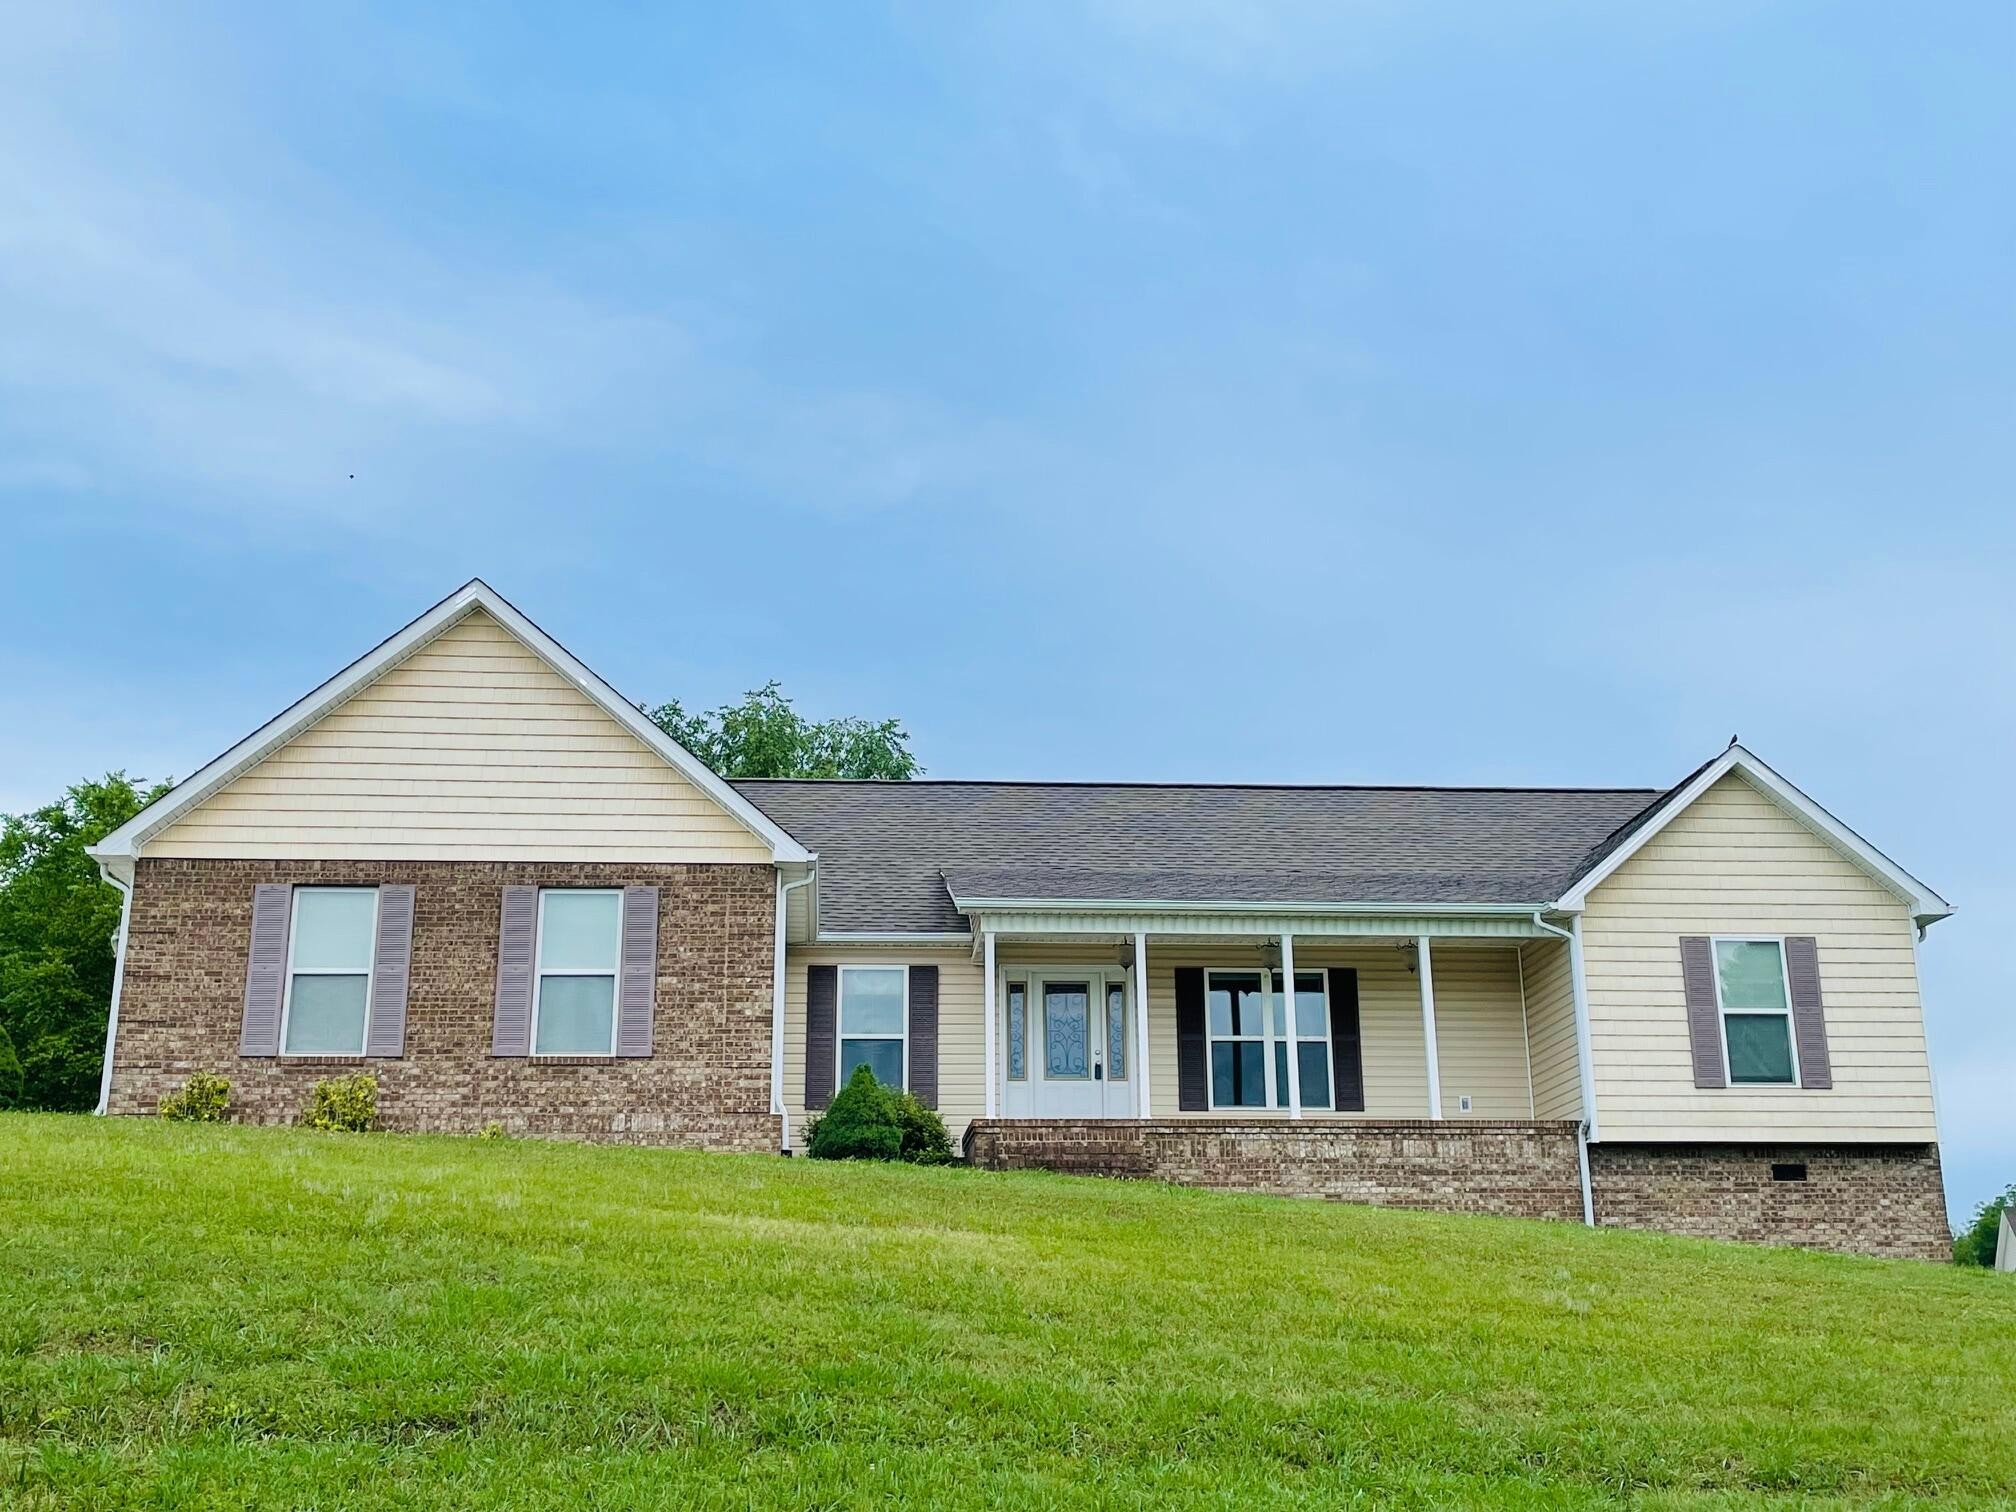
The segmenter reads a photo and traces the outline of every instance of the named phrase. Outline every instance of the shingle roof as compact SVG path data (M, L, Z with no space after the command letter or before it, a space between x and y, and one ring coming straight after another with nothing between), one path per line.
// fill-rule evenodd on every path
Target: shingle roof
M956 782L743 781L736 788L819 858L819 924L824 931L951 932L968 927L951 896L1199 901L1223 898L1257 902L1538 903L1554 900L1600 847L1612 843L1665 795L1654 789L1493 789Z

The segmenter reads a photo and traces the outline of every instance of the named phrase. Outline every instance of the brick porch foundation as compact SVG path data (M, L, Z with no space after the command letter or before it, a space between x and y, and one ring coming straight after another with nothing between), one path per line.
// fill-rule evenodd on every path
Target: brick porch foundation
M970 1162L991 1169L1038 1168L1077 1173L1148 1178L1183 1184L1423 1209L1580 1221L1581 1205L1575 1123L1493 1121L1308 1123L1299 1128L1247 1120L1185 1119L1173 1120L1084 1122L1057 1120L974 1121L964 1142Z

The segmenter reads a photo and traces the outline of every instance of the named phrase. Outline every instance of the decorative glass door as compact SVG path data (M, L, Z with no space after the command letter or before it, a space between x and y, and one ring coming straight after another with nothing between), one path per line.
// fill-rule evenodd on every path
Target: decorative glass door
M1125 971L1115 969L1008 970L997 1006L1006 1047L1002 1107L1006 1116L1066 1118L1130 1117L1134 1115L1131 1006Z

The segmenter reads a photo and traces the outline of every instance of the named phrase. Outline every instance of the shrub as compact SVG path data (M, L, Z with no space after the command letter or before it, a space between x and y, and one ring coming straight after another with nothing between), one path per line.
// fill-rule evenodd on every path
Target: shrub
M894 1160L901 1156L903 1138L896 1108L896 1098L865 1065L859 1067L809 1131L808 1153L814 1159L861 1159Z
M923 1104L911 1093L893 1095L892 1100L901 1136L900 1158L906 1162L924 1165L940 1165L952 1163L954 1157L947 1130L939 1113Z
M480 1131L478 1137L483 1140L501 1140L509 1138L505 1125L501 1121L493 1120L486 1123Z
M0 1026L0 1110L22 1106L25 1082L24 1072L12 1041L4 1026Z
M316 1083L303 1116L303 1126L316 1130L366 1133L375 1125L377 1108L377 1081L371 1074L361 1072L346 1076L326 1079Z
M159 1115L164 1119L173 1121L218 1122L225 1120L231 1083L223 1076L200 1072L189 1076L179 1091L162 1097L158 1106Z
M1970 1226L1956 1235L1953 1251L1954 1264L1991 1267L1995 1265L2001 1215L2006 1208L2016 1208L2016 1184L1978 1209Z

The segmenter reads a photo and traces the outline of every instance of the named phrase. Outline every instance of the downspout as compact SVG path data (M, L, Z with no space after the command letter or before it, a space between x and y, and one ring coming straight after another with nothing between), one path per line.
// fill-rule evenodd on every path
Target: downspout
M114 876L102 861L97 864L101 878L116 888L123 895L119 924L114 943L115 953L115 967L111 991L106 1042L101 1071L100 1095L94 1113L102 1117L108 1110L126 955L126 948L132 901L132 885Z
M1585 1226L1595 1227L1595 1219L1588 1147L1598 1137L1590 1030L1579 914L1572 918L1570 928L1565 930L1546 921L1538 909L1531 916L1536 927L1567 942L1570 956L1571 989L1576 1035L1579 1082L1583 1112L1577 1131L1578 1173Z
M816 872L811 872L796 881L786 882L780 871L776 896L773 951L773 1018L771 1044L771 1088L770 1111L780 1118L780 1154L789 1155L791 1151L790 1122L784 1096L784 1066L787 968L786 924L789 893L813 882Z

